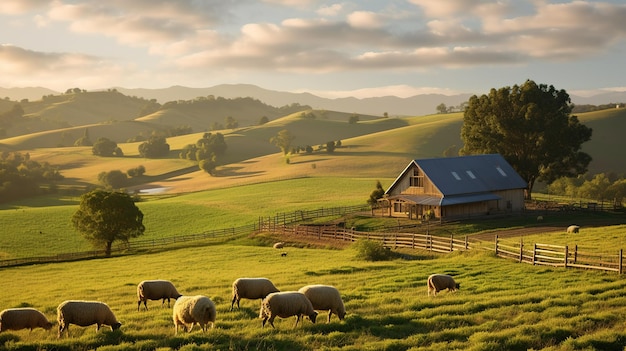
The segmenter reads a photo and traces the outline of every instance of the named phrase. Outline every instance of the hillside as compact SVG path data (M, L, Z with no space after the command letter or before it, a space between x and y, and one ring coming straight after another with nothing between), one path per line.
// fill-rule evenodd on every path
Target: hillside
M144 178L134 180L131 189L164 188L171 192L185 192L272 180L314 176L319 177L333 176L375 178L393 178L414 158L440 157L446 152L456 153L462 145L460 134L463 117L462 113L441 114L398 118L386 118L359 114L359 123L348 123L352 113L323 110L312 110L305 106L294 104L277 108L251 98L230 99L209 97L160 105L140 99L128 97L116 91L66 94L26 103L27 118L48 122L57 117L57 122L68 124L89 121L94 123L26 134L0 140L0 150L29 152L34 160L47 162L59 166L65 178L61 186L80 187L97 184L97 176L101 171L119 170L124 171L142 165L147 169ZM580 121L593 129L592 140L584 145L584 150L594 158L589 168L590 173L609 172L626 175L626 166L620 153L626 143L619 133L626 127L626 109L621 108L578 114ZM225 137L228 148L214 177L199 170L195 164L178 158L181 149L197 141L212 123L225 123L225 116L234 116L240 127L219 130ZM155 131L167 135L169 129L177 125L190 126L195 133L167 138L171 152L167 158L152 160L140 158L138 154L138 142L125 142L138 136L148 136ZM91 148L70 147L74 141L87 133L92 141L104 137L116 141L125 154L124 158L102 158L91 155ZM277 147L268 142L282 129L288 129L295 138L293 148L311 146L315 151L311 154L301 153L290 155L288 165ZM329 141L341 141L342 145L331 155L318 148ZM153 112L134 119L141 104L152 104ZM258 123L261 116L268 117L269 122L262 125ZM115 102L120 105L108 111L106 105ZM121 118L110 119L112 110Z

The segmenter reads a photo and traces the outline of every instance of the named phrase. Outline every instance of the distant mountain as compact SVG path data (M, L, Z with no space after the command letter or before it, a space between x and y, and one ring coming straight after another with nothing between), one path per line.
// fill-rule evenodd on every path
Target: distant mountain
M189 100L199 97L213 96L226 98L251 97L271 106L280 107L297 103L319 109L380 116L386 113L390 116L414 116L432 114L437 112L436 107L442 103L449 107L455 107L467 101L472 94L447 95L437 94L426 94L403 98L392 96L388 96L358 99L354 97L332 99L320 97L309 93L295 93L270 90L249 84L224 84L211 87L201 88L193 88L181 86L173 86L168 88L154 89L139 88L131 89L117 87L116 90L126 95L155 100L162 104L170 101ZM46 95L60 93L43 87L21 88L0 88L0 98L7 98L17 101L24 99L37 100ZM612 103L626 103L626 92L609 92L586 97L570 95L572 102L577 105L600 105ZM487 92L479 92L475 94L483 94Z
M56 95L60 93L47 88L41 87L35 87L13 88L4 88L0 87L0 98L9 98L10 100L19 101L23 99L34 100L39 100L43 96L52 94Z
M160 89L136 89L114 88L126 95L154 99L161 103L174 100L190 100L200 96L205 97L210 95L227 98L250 97L261 101L267 104L278 107L297 103L319 109L380 116L386 113L390 116L417 116L437 113L436 107L442 103L448 106L457 106L468 100L471 94L467 94L450 96L439 94L418 95L407 98L401 98L394 96L379 97L359 99L354 97L333 99L324 98L308 93L299 93L283 92L264 89L254 85L244 84L224 84L206 88L193 88L178 86Z

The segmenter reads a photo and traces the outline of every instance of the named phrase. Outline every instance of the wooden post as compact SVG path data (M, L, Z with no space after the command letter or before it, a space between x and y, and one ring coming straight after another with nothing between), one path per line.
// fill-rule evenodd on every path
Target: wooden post
M495 238L495 254L497 257L498 253L498 236L496 233Z
M619 251L619 274L621 275L623 271L623 251L621 248Z
M567 268L568 264L568 247L566 244L564 251L565 256L564 259L564 267Z
M520 250L519 261L520 263L523 262L523 238L520 238Z
M465 250L468 250L469 248L468 237L469 236L465 235L465 245L464 243Z
M454 243L454 236L455 235L451 234L450 239L450 252L453 252L454 250L453 241Z
M573 262L575 265L577 262L577 245L576 243L575 248Z
M536 259L537 248L537 244L535 242L533 250L533 265L535 265Z

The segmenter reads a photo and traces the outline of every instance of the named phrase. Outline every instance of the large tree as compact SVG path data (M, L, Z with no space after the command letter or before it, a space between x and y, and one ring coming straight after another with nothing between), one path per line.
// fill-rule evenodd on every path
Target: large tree
M290 152L292 143L295 138L287 129L282 129L284 130L280 130L276 136L270 138L270 143L275 145L281 149L284 155L286 155Z
M536 181L551 182L562 176L570 177L585 173L591 157L580 150L583 143L591 139L592 129L580 123L577 117L571 114L572 107L570 98L565 90L557 90L552 85L538 84L528 79L523 85L497 89L492 89L488 95L472 96L465 110L461 136L464 142L460 155L498 153L506 159L527 183L526 198L530 200L532 190Z
M113 241L120 240L126 242L131 238L137 237L143 234L145 229L143 222L143 213L139 210L131 196L125 193L119 192L112 192L100 190L95 190L82 195L78 210L74 213L71 219L74 228L79 231L82 235L96 246L104 245L105 249L105 254L108 258L111 254L111 249Z

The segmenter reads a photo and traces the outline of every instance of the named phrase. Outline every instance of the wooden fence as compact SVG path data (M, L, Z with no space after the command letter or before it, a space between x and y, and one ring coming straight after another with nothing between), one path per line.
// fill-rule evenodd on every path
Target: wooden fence
M471 243L467 236L458 238L453 235L448 237L425 234L391 232L363 232L331 225L301 225L297 224L289 225L275 225L271 222L260 222L259 230L279 234L285 236L293 236L311 238L318 240L337 240L354 242L360 239L367 239L381 242L385 248L401 248L422 249L437 252L449 252L470 249Z
M245 226L213 230L197 234L189 234L167 237L151 239L134 240L127 242L121 242L112 248L111 255L120 255L135 252L174 246L178 243L182 245L189 242L208 241L220 242L241 235L248 234L256 230L256 225L252 224ZM69 253L64 253L48 256L30 257L0 260L0 268L5 267L17 266L31 264L62 262L87 259L101 258L105 257L105 250L93 250L88 251Z
M619 272L617 273L622 274L623 270L623 250L619 249L612 253L602 253L585 251L581 251L577 245L571 247L567 246L543 244L538 243L525 245L522 239L518 241L500 239L496 234L494 249L497 256L535 265L543 265L569 268L567 267Z

